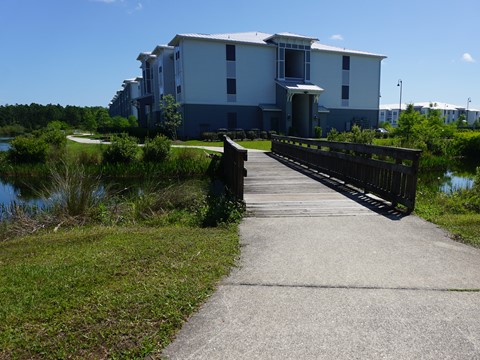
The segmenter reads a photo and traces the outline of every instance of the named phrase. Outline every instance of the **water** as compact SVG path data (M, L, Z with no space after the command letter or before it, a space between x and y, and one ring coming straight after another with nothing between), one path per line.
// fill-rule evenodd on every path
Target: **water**
M4 151L8 151L8 150L10 147L9 141L13 139L9 138L1 138L0 136L0 152Z
M429 171L424 173L420 173L419 178L420 183L447 194L452 193L459 190L471 188L474 184L474 180L476 171L476 167L480 165L478 161L466 160L452 164L447 171Z

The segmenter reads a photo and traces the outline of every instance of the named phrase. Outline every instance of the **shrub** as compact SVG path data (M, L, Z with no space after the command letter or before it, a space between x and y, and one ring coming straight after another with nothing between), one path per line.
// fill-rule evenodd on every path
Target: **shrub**
M322 137L322 128L319 126L315 126L314 130L315 134L315 137L319 139Z
M251 130L246 133L248 134L246 134L248 139L250 140L254 140L256 137L256 135L254 131Z
M227 135L228 130L224 128L219 128L217 131L217 135L220 140L223 141L224 134L225 135Z
M111 144L104 149L103 154L103 163L128 163L136 160L138 152L138 146L137 139L129 136L125 134L119 135L112 135L111 140Z
M265 131L261 131L260 134L260 138L265 140L266 139L268 138L268 133Z
M52 128L53 129L48 129L46 130L41 134L41 138L48 144L58 149L63 148L65 147L67 142L66 137L64 131L58 129Z
M171 143L169 139L162 135L158 135L152 140L146 140L145 145L143 148L143 160L150 162L160 162L166 159L170 152L170 147Z
M268 132L268 139L271 139L272 135L277 135L277 132L274 130L272 130Z
M453 142L454 142L453 148L457 150L457 155L470 157L474 158L478 158L480 155L480 132L475 131L475 132L469 131L471 132L457 132L454 136Z
M244 140L246 138L246 134L244 130L242 129L237 129L234 131L235 135L235 139Z
M45 163L47 158L48 149L48 145L43 138L36 138L28 136L20 136L12 140L10 144L10 148L8 152L8 157L11 162L18 163Z
M218 141L219 138L218 137L217 133L213 132L203 132L202 135L202 139L205 141Z

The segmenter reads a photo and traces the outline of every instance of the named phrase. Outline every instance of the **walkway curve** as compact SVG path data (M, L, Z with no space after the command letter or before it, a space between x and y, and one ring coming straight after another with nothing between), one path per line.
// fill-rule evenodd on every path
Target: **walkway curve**
M101 140L75 136L76 135L70 135L66 138L77 143L90 144L105 144L107 145L112 143L104 141ZM193 148L216 152L223 153L223 147L209 146L186 145L171 145L172 148ZM259 152L260 153L266 152L263 150L250 149L249 152L255 153ZM143 144L139 144L139 146L143 146Z

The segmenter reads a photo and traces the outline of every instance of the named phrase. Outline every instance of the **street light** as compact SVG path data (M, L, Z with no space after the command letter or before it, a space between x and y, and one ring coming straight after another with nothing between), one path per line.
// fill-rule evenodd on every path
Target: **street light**
M399 119L401 110L402 100L402 93L403 83L401 79L399 79L397 85L399 88L400 86L400 93L399 108L397 121Z
M468 126L468 121L469 115L468 117L469 105L470 101L471 103L471 99L470 96L467 100L466 114L466 118L467 124Z

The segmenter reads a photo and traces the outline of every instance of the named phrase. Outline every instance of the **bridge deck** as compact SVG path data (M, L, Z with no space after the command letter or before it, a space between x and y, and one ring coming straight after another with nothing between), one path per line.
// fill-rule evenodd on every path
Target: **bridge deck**
M256 217L339 216L373 215L380 211L392 211L385 202L366 195L361 192L323 175L308 170L301 166L266 153L248 153L248 160L245 164L247 175L245 179L244 197L247 208L247 213Z

